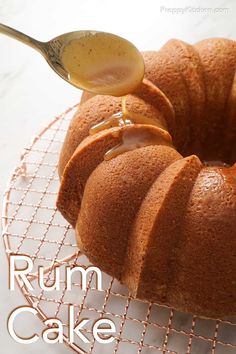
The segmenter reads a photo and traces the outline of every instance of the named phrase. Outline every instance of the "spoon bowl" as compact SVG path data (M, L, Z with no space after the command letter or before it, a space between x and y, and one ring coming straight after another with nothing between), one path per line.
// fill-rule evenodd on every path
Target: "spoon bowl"
M133 91L142 81L144 74L144 62L141 54L135 46L126 39L110 33L95 31L77 31L63 34L47 42L41 42L30 37L10 27L0 24L0 32L21 41L39 51L44 57L53 70L65 80L76 87L96 94L100 94L118 96L123 96Z

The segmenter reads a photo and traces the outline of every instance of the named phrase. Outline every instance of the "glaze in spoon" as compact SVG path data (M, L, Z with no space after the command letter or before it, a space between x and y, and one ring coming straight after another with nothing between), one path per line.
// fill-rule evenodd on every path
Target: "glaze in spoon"
M144 74L144 63L141 54L135 46L125 39L110 33L95 31L77 31L64 34L57 37L47 42L42 42L34 39L14 29L0 23L0 33L7 35L24 43L32 47L40 52L54 71L71 84L79 88L98 94L107 94L115 96L122 96L133 91L142 81Z

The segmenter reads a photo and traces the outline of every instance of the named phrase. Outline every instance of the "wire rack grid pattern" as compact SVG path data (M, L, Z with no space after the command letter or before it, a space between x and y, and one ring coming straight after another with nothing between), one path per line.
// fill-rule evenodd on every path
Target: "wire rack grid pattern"
M57 170L58 156L70 121L79 105L75 105L49 123L33 140L31 144L23 151L20 164L11 175L4 197L4 202L2 222L3 226L3 237L6 253L8 257L12 254L23 254L31 257L34 267L28 278L35 290L29 291L19 277L16 279L24 296L30 305L38 310L38 315L43 321L49 318L59 318L63 323L63 340L74 351L81 354L97 354L101 353L126 354L154 354L165 353L178 354L182 353L191 354L236 354L236 317L215 320L203 319L193 315L178 312L166 306L140 301L132 298L121 284L103 272L102 290L97 290L95 284L95 276L92 271L88 278L86 290L81 290L81 280L73 281L72 290L66 290L64 271L66 266L80 265L86 267L90 264L88 260L79 250L76 244L74 232L54 206L59 185ZM94 319L109 318L115 323L117 331L111 344L101 344L95 341L91 332L91 328L85 328L84 333L90 339L89 343L84 343L77 338L73 344L68 341L68 330L67 315L69 303L75 306L76 312L75 324L82 318ZM54 282L54 270L56 266L60 266L60 274L61 290L48 292L41 290L38 284L38 266L44 266L44 281L48 286Z

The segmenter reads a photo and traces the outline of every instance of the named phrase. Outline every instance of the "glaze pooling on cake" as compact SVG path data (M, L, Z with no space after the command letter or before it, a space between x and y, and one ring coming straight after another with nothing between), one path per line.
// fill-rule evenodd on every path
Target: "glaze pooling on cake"
M164 139L167 135L163 129L166 129L166 124L159 119L145 116L144 114L136 113L129 112L126 106L127 99L125 95L122 99L122 111L114 114L110 117L97 124L90 129L89 134L93 135L105 129L110 129L113 127L123 127L124 129L113 131L112 132L113 135L120 135L120 140L119 144L113 147L105 153L104 158L106 161L117 156L122 153L142 147L150 145L158 145L162 144L163 137ZM150 125L153 127L163 128L161 129L144 129L144 126L139 127L142 129L125 129L126 125L134 125L134 124Z
M219 317L236 314L236 156L236 87L235 83L236 55L236 43L231 40L214 38L202 41L193 46L177 40L170 40L160 51L143 53L146 69L144 82L132 93L125 97L125 117L120 115L122 109L121 98L84 94L79 109L71 123L61 153L59 164L61 183L57 204L64 217L75 227L79 246L92 262L127 285L132 295L139 298L167 304L177 309L208 317ZM211 166L207 161L223 161L227 165ZM107 161L104 156L115 149L115 153ZM119 150L124 144L125 136L129 147Z

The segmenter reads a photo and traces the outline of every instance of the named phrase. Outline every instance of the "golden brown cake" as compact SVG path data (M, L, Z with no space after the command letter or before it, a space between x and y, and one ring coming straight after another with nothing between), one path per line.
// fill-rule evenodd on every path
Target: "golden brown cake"
M202 41L193 46L178 40L170 40L161 50L143 53L145 64L145 79L136 91L126 97L125 106L129 119L125 120L119 114L122 108L121 98L84 93L80 106L71 123L60 155L59 172L61 183L57 205L64 217L75 227L79 246L92 263L118 279L128 287L132 296L169 305L179 310L213 318L236 314L236 78L236 41L216 37Z

